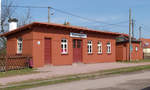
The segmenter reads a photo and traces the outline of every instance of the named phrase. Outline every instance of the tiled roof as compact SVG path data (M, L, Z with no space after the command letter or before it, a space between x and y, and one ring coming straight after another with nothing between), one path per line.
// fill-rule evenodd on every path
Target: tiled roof
M5 33L0 35L1 36L5 36L6 37L12 34L25 30L38 26L44 26L53 27L57 27L69 29L74 29L83 31L94 32L104 34L112 35L119 36L117 35L122 35L122 34L122 33L118 33L105 31L95 30L82 27L75 26L69 25L57 24L53 23L49 23L37 22L33 22L33 23L26 25L23 26L16 29L12 31L8 32ZM127 35L127 34L123 34L123 35L128 36Z

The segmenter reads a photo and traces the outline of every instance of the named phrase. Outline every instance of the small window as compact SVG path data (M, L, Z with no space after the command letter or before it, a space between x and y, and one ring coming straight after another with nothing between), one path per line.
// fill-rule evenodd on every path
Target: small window
M68 52L68 44L66 39L62 39L61 42L61 53L63 54L67 54Z
M98 42L98 53L101 54L102 52L102 42Z
M111 43L109 41L107 44L107 53L111 53Z
M135 50L138 51L138 47L136 45Z
M22 52L22 38L18 38L17 41L17 54L21 54Z
M92 41L90 39L88 42L88 53L91 54L92 52Z

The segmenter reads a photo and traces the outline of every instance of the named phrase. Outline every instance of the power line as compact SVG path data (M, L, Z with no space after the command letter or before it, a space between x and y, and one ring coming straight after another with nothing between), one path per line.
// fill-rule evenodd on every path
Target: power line
M21 8L47 8L49 7L39 6L22 6L14 5L12 6L8 6L8 7L12 7ZM7 7L6 5L2 5L2 7Z
M117 25L125 22L127 21L120 22L116 24L112 24L100 21L88 18L77 15L72 13L68 12L55 8L51 7L37 6L21 6L15 5L17 6L9 6L12 7L25 8L49 8L59 12L62 13L76 17L77 17L84 20L91 21L97 23L106 24L100 27L113 26L120 26L122 25ZM2 7L6 7L4 4Z
M117 23L114 24L122 27L122 25L117 25L120 24L128 23L128 19L127 21L124 21ZM104 25L101 27L105 27L110 25Z
M80 18L85 20L94 22L99 23L106 24L108 26L109 25L111 25L120 26L116 24L111 24L104 22L92 19L84 17L77 15L64 11L63 11L59 9L54 8L50 7L56 11L58 11L72 16ZM123 22L124 22L124 21L123 20ZM102 27L103 27L103 26L102 25Z

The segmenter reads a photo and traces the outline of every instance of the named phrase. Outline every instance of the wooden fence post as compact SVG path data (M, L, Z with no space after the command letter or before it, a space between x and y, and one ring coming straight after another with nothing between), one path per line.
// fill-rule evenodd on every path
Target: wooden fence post
M30 57L27 57L27 68L31 67L30 66Z
M4 56L5 64L5 73L7 70L7 56Z

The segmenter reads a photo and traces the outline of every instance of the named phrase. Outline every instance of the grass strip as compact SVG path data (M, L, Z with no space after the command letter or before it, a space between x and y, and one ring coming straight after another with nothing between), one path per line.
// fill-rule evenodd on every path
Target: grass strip
M0 78L5 77L15 76L18 75L22 75L34 73L36 73L38 72L33 69L27 68L23 69L17 70L13 70L5 72L0 72Z
M122 61L120 60L116 62L127 63L139 63L150 62L150 59L142 59L144 60L139 60L127 61Z
M70 75L62 77L52 79L42 80L43 79L39 80L35 80L31 81L21 82L17 84L11 85L1 88L0 89L3 90L18 90L30 88L42 86L44 86L60 83L69 82L79 80L88 79L97 77L109 75L116 74L120 74L130 72L132 72L144 70L150 70L150 65L144 65L142 66L138 66L130 67L122 68L107 70L100 71L89 73L84 74Z

